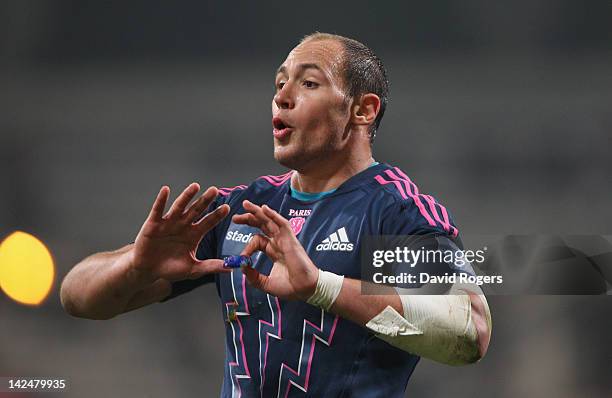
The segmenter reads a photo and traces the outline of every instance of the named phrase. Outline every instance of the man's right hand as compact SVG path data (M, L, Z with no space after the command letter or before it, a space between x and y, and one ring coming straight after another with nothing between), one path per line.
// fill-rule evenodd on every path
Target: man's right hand
M198 184L192 183L180 194L164 216L164 211L169 195L169 188L165 186L161 188L151 210L134 243L114 251L96 253L84 259L72 268L63 280L60 292L61 302L68 313L75 316L93 319L108 319L120 314L161 300L171 294L172 287L171 282L186 279L194 279L206 274L218 272L231 272L231 269L224 269L222 260L214 259L201 261L196 258L196 250L202 238L229 213L229 206L224 204L205 216L201 217L218 194L218 189L211 187L189 206L189 204L199 190Z
M161 278L170 281L189 279L194 279L209 273L222 272L231 272L231 269L224 269L222 260L217 259L203 260L197 260L196 255L197 248L202 237L218 224L229 213L230 207L225 203L199 220L202 214L206 210L216 197L218 193L217 188L211 187L188 207L188 205L198 192L200 188L197 183L192 183L179 195L165 215L164 210L171 190L166 186L162 187L153 205L149 215L137 236L131 251L131 266L134 271L147 279L154 281Z

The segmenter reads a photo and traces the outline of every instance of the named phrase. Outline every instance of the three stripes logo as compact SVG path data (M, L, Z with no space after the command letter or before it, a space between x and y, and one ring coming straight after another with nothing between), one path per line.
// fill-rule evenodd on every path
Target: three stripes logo
M316 251L352 251L354 247L350 241L347 235L346 231L344 227L342 227L335 232L330 235L319 244L316 247Z

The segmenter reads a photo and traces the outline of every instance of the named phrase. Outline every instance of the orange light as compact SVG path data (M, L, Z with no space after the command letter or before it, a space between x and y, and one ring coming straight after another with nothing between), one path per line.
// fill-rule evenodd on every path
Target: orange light
M30 305L39 305L45 300L51 289L55 274L54 263L51 254L45 245L35 237L22 231L16 231L9 235L0 245L0 289L6 293L12 299L20 303Z

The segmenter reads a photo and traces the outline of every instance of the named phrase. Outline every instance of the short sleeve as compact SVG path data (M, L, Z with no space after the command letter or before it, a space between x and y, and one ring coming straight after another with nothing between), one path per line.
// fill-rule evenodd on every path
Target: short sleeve
M462 260L463 252L463 245L458 235L458 230L453 221L449 212L431 197L430 201L423 199L421 204L410 201L399 201L393 204L386 210L381 225L382 229L381 233L385 236L385 250L405 249L411 254L405 258L412 259L408 262L394 262L386 268L386 274L399 275L412 274L417 276L415 283L400 283L398 287L415 288L423 286L428 277L465 273L472 275L475 274L470 263Z
M412 200L397 201L388 207L383 215L382 226L382 233L389 235L417 235L431 233L436 233L442 235L447 235L452 238L457 238L459 233L450 213L446 208L429 195L420 195Z

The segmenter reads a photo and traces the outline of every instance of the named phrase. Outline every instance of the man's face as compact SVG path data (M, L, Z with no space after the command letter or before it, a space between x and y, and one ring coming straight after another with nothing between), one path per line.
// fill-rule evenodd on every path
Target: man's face
M350 108L345 101L344 84L341 73L342 65L342 45L334 40L306 41L293 49L279 68L275 82L276 92L272 102L272 118L274 141L274 156L277 161L288 168L299 170L309 168L318 163L339 154L344 146L343 137L348 125Z

